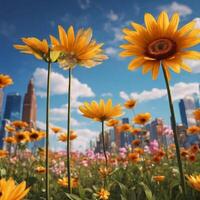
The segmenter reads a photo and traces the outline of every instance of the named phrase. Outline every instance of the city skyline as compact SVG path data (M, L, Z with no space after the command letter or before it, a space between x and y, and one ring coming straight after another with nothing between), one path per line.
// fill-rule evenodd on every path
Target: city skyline
M5 47L0 62L0 68L2 73L8 74L14 79L14 84L4 91L5 95L11 92L19 92L20 95L24 95L29 80L33 77L35 84L35 90L37 97L38 115L37 124L44 128L45 120L45 98L47 70L46 65L30 56L26 56L21 54L13 48L13 44L20 43L20 37L36 36L41 39L48 38L49 34L57 35L57 25L60 24L66 29L73 24L76 31L80 28L91 27L98 42L105 42L104 51L110 58L102 64L89 70L81 67L77 67L73 70L72 93L72 129L77 130L78 136L74 146L85 148L91 138L95 139L100 130L99 125L83 118L78 111L78 107L82 102L87 101L112 98L114 103L122 103L129 98L138 98L138 104L136 108L136 113L145 112L150 112L154 118L162 117L166 124L170 124L170 116L168 108L167 95L163 82L163 75L159 76L158 80L152 82L150 73L142 77L141 71L131 72L127 70L128 60L121 59L118 55L120 51L119 45L122 44L122 34L121 29L129 25L131 21L143 23L143 14L150 11L156 17L161 10L166 10L170 16L172 12L178 11L181 17L181 21L184 23L194 19L197 23L197 27L200 27L200 21L197 0L189 1L162 1L159 4L153 1L149 1L148 5L141 1L131 1L125 0L123 8L113 0L110 1L110 5L104 0L99 3L98 1L82 0L69 1L66 6L66 1L62 1L58 4L53 1L49 1L48 7L48 11L44 13L46 6L45 2L41 0L39 8L30 1L21 0L19 3L8 1L4 3L4 9L0 11L4 17L0 19L0 38L4 47ZM58 64L53 64L52 70L51 123L53 125L66 128L67 110L67 73L58 67ZM199 90L199 61L187 61L193 70L192 73L181 72L181 74L172 73L172 79L170 83L174 100L175 110L178 124L181 121L178 104L180 99L188 95L191 95ZM125 116L130 118L132 114L127 112ZM62 144L59 144L59 148L64 148ZM25 15L28 11L31 15ZM199 50L199 46L193 49ZM37 9L37 13L33 11Z

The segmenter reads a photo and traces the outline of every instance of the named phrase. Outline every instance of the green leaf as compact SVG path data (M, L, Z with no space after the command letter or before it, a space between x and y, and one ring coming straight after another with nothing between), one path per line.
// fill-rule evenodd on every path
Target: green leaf
M143 187L147 200L154 200L154 198L151 191L147 185L142 182L139 184L139 185Z
M71 200L83 200L81 198L76 195L72 194L65 193L67 197Z

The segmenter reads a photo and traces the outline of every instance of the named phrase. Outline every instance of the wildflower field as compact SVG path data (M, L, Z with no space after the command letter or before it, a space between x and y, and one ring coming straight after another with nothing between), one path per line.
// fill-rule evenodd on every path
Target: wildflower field
M152 114L145 110L141 113L137 113L135 109L140 102L135 99L129 99L122 105L118 104L113 105L113 99L85 102L79 106L79 111L83 118L88 118L99 124L101 136L101 144L102 150L99 154L90 148L84 153L71 150L70 146L77 137L76 131L71 129L71 101L72 73L79 67L91 68L103 63L108 58L103 49L103 43L98 43L93 35L92 28L75 30L73 26L65 27L58 25L58 36L50 35L50 40L24 36L21 44L14 44L13 47L22 53L32 55L46 65L48 70L46 93L46 130L40 130L23 121L12 121L4 127L9 134L4 138L7 148L0 150L0 200L86 200L190 200L200 200L200 143L194 144L186 148L180 146L176 125L176 118L170 89L171 71L181 74L181 69L191 73L191 68L185 63L184 58L200 60L200 52L189 49L200 43L200 30L195 27L195 21L191 21L180 27L179 22L180 18L178 13L174 13L170 18L164 10L156 18L148 12L144 16L144 25L132 21L129 27L122 28L124 43L120 45L121 50L119 57L132 57L127 69L133 71L141 67L143 75L151 71L153 80L157 79L160 70L164 78L168 100L168 104L171 120L171 126L166 126L159 131L159 140L151 140L146 126L152 119ZM67 117L66 123L67 131L65 132L59 127L50 126L50 77L54 63L58 63L61 68L67 72L68 80L68 105L66 109ZM107 151L105 139L105 129L110 127L115 129L121 134L125 133L134 136L131 145ZM55 152L49 148L49 139L50 131L57 136L57 140L67 144L67 150ZM187 135L200 135L200 109L196 109L191 113L196 125L188 127ZM0 74L0 88L6 90L11 84L15 84L10 75ZM42 139L46 141L44 148L37 148L34 152L27 149L29 142L34 144ZM121 123L119 119L127 112L131 113L131 124ZM171 135L174 142L167 146L163 141L165 135Z

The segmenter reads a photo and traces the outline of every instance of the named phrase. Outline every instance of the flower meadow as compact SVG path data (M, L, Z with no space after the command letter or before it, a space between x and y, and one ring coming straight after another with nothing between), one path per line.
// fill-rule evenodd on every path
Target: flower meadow
M184 63L184 59L200 59L200 53L190 49L200 43L200 30L195 28L195 21L192 21L179 28L179 16L176 12L170 18L164 10L159 15L157 19L149 13L144 14L144 26L135 22L131 22L131 28L123 28L125 44L120 45L122 50L119 56L133 58L128 65L128 70L133 71L141 67L143 75L151 71L153 80L157 79L160 69L163 73L167 91L171 121L171 127L165 127L159 131L159 140L150 141L146 125L152 118L151 113L145 110L141 113L136 113L135 108L139 102L135 99L128 99L123 105L117 104L113 106L112 99L87 102L85 102L78 108L82 116L100 124L102 152L97 154L89 148L85 153L71 151L70 145L77 137L76 131L71 129L71 99L72 73L79 67L91 68L101 64L108 58L103 51L103 43L98 43L93 37L91 28L85 29L80 29L76 32L72 26L66 29L58 24L58 37L50 34L50 40L31 37L22 37L22 44L14 44L14 48L25 54L33 55L37 59L46 64L48 71L46 93L46 130L42 131L22 121L13 121L5 127L10 136L3 138L9 150L0 150L0 200L66 200L156 200L182 200L191 199L196 200L200 199L200 144L195 144L186 148L180 147L176 124L176 120L170 88L171 72L179 73L183 70L191 73L191 67ZM67 71L68 77L68 105L66 109L67 116L67 133L59 127L53 127L49 125L50 111L50 84L51 68L54 63L58 63L61 68ZM105 127L115 127L121 134L125 133L134 136L131 145L108 152L106 147L105 138ZM58 141L66 143L67 147L66 151L54 152L49 148L49 138L50 130L57 135ZM197 122L195 126L188 127L187 135L200 135L200 109L196 109L193 113L193 119ZM11 76L0 74L0 88L5 89L14 83ZM35 143L45 138L45 148L39 148L35 151L28 150L27 146L30 142ZM125 113L133 110L131 116L132 120L131 124L122 124L119 119ZM166 145L161 141L165 135L172 135L174 143Z

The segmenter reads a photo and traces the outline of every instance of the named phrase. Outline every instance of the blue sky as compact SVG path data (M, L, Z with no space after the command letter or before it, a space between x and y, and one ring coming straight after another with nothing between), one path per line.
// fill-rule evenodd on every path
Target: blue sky
M94 35L97 41L105 43L104 48L110 58L102 64L91 69L87 69L82 67L78 67L73 71L74 83L72 121L72 128L78 131L79 139L73 146L85 148L89 138L95 138L100 128L100 124L91 122L91 121L82 117L77 111L77 107L81 102L94 100L112 98L115 103L123 103L127 97L136 97L140 100L135 112L150 112L153 117L161 117L169 124L169 116L168 105L163 77L161 72L158 80L152 82L150 74L143 76L140 69L134 72L127 71L127 65L130 59L120 59L118 55L120 50L119 45L123 43L121 35L121 28L129 25L129 21L135 21L142 24L144 13L149 12L157 16L161 10L167 10L169 14L175 11L179 12L181 16L181 23L183 24L191 20L195 19L200 28L199 4L197 0L186 1L157 1L107 0L59 0L55 1L51 0L47 1L43 0L20 0L16 1L6 0L8 1L0 0L3 9L0 10L0 41L1 49L0 69L1 73L9 74L13 79L15 84L13 86L6 88L5 93L12 92L18 92L24 96L29 79L33 76L35 80L38 108L38 123L42 126L45 121L45 98L44 94L45 90L46 64L33 58L32 56L21 54L11 46L20 42L21 37L35 36L41 39L48 38L49 34L57 35L57 25L60 24L67 29L70 25L74 26L76 30L83 27L92 27ZM52 124L66 128L67 78L67 71L63 71L57 64L54 64L52 77L51 118ZM179 99L198 90L200 67L200 62L188 61L189 65L193 68L193 73L189 74L184 72L178 75L173 73L171 83L174 99L175 108L178 122L180 122L179 113L177 103ZM55 146L63 146L59 143L59 145L52 144ZM131 117L131 112L126 115ZM196 50L200 50L198 46Z

